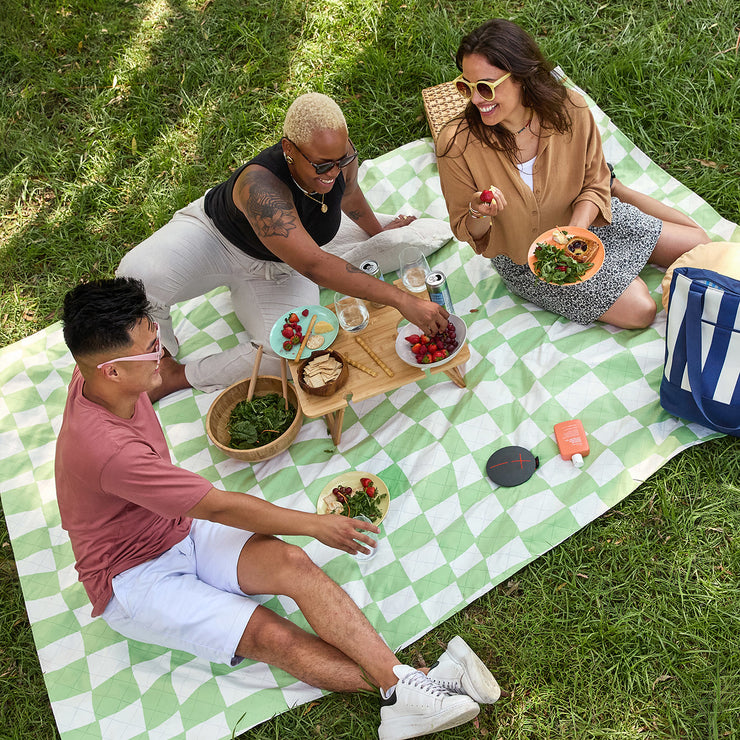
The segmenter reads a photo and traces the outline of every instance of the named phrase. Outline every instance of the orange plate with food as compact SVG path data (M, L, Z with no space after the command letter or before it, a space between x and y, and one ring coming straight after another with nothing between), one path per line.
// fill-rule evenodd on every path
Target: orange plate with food
M584 228L570 226L566 227L555 227L541 234L530 246L528 254L528 264L531 271L539 278L547 282L560 285L576 285L594 276L602 266L605 255L604 245L600 239L592 232ZM561 250L574 259L579 264L592 264L578 279L567 279L562 282L544 277L538 272L535 266L538 260L535 254L537 247L543 243L548 246Z

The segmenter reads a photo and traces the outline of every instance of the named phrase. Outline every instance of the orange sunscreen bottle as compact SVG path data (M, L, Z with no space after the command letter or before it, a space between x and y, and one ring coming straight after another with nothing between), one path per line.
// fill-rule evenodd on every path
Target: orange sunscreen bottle
M554 425L554 430L561 457L565 460L571 460L574 466L579 467L583 466L583 457L589 454L590 450L584 429L581 421L577 419L567 420Z

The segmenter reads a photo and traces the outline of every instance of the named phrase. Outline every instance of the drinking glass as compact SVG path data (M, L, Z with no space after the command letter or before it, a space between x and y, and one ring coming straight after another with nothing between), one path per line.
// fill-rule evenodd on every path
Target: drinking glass
M364 301L358 298L339 293L335 293L334 300L334 307L341 327L348 332L357 333L361 331L367 327L369 319L369 313Z
M357 560L362 561L371 560L377 553L378 543L374 548L359 540L354 540L359 543L364 547L366 547L371 551L367 554L359 551L352 556ZM372 523L370 519L364 515L359 515L352 518L367 523ZM369 532L370 536L377 537L374 532Z
M410 292L423 292L426 288L425 280L430 271L426 258L420 249L416 247L406 247L401 252L399 257L401 278L404 285Z

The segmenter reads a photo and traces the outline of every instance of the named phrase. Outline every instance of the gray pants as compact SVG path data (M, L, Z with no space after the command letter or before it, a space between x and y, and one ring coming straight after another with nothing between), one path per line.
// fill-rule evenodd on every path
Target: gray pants
M230 289L234 312L253 341L222 352L187 362L185 369L186 378L193 387L206 392L221 389L251 375L256 345L264 345L264 353L260 367L260 374L279 374L279 357L270 349L269 334L274 322L297 306L319 304L319 287L285 263L257 260L245 254L220 234L204 211L204 196L177 212L169 222L125 255L116 272L117 276L135 277L143 282L153 309L153 318L159 322L163 345L173 356L177 355L179 345L174 333L170 311L172 305L204 294L217 287L226 286Z

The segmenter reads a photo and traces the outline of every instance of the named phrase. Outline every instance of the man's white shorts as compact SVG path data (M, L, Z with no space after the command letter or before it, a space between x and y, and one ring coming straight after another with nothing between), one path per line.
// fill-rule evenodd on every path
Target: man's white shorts
M212 662L235 665L242 660L234 655L249 620L258 605L240 590L237 578L237 564L240 552L252 533L203 520L195 519L188 536L160 556L130 569L113 578L112 585L114 593L102 616L111 628L130 639L189 652Z

